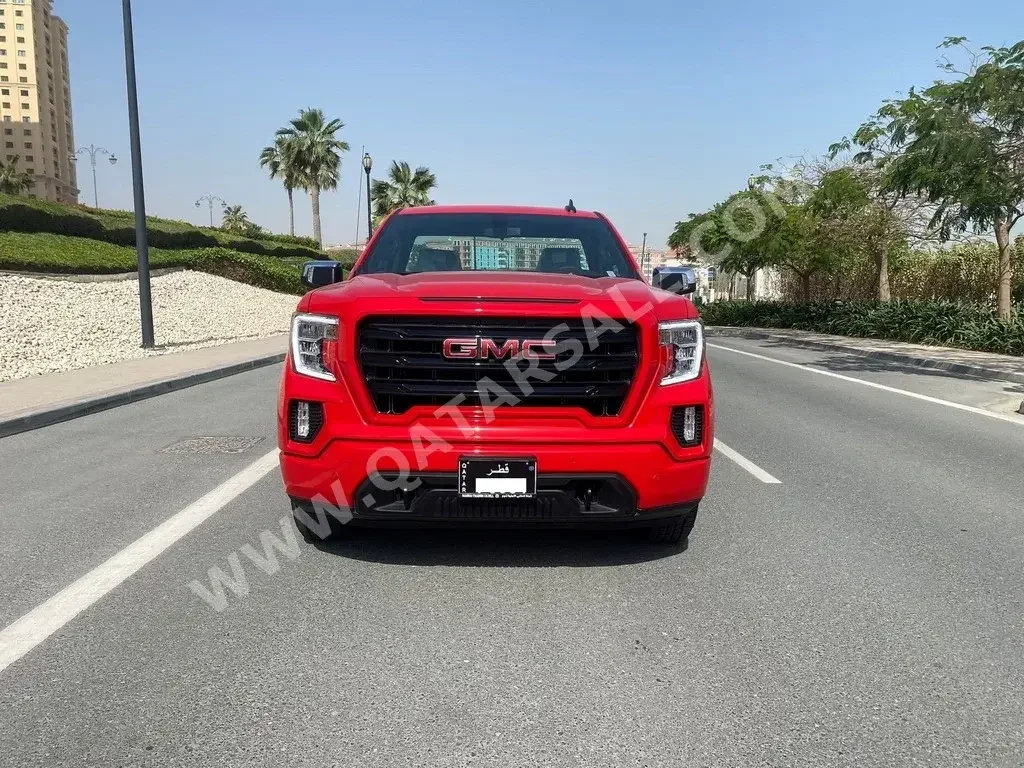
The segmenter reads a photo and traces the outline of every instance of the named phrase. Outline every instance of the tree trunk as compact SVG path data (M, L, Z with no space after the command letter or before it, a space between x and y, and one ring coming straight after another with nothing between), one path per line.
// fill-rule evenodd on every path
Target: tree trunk
M321 249L323 244L322 240L320 206L320 189L318 185L313 184L310 189L312 205L313 227L313 236Z
M287 190L289 205L289 213L290 235L294 237L295 233L295 217L293 193L293 189L289 188Z
M746 298L748 302L752 302L754 299L754 290L755 286L754 279L756 270L745 276L747 277L746 291Z
M877 277L877 292L876 297L879 302L887 302L891 300L891 295L889 277L888 248L881 247L876 255Z
M728 291L728 300L732 300L734 296L735 291L736 273L731 273L730 275Z
M804 303L809 303L811 299L811 274L802 275L802 273L800 276L802 287L803 299Z
M1012 261L1011 247L1009 237L1010 225L1005 221L999 219L996 223L995 232L999 255L997 299L997 311L1000 318L1008 319L1011 315Z

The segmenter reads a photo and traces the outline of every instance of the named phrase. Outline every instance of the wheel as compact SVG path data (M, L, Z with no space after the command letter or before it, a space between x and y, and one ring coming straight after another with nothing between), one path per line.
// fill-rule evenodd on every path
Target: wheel
M694 527L697 513L696 508L687 514L660 520L649 529L648 536L650 542L660 544L677 544L682 542L684 550L688 545L688 537Z

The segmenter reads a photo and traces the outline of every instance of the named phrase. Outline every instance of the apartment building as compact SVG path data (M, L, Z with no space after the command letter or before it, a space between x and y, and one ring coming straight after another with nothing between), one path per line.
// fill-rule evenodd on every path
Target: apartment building
M3 143L0 155L7 162L18 156L18 169L30 173L35 181L29 195L43 199L72 203L79 200L75 165L68 51L68 28L61 18L52 14L52 0L0 0L0 125Z

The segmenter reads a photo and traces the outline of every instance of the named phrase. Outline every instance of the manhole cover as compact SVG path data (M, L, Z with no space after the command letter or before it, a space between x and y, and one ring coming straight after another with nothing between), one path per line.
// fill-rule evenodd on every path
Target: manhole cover
M220 436L218 437L195 437L182 440L165 448L160 452L180 454L236 454L245 452L263 440L263 437L245 436Z

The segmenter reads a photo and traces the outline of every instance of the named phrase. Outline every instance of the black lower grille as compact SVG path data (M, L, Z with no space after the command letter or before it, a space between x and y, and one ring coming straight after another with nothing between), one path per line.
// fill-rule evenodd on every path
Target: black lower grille
M624 321L617 321L619 327L608 329L597 320L588 327L581 319L545 318L488 318L410 317L402 318L368 318L358 328L358 355L362 373L378 412L398 415L418 405L442 406L462 396L458 404L542 407L579 407L596 416L617 416L627 397L639 363L639 342L636 327ZM554 345L539 350L555 354L554 360L531 360L513 356L523 342L547 339L554 340ZM445 340L461 340L451 350L464 357L445 357ZM545 374L523 376L532 366Z
M598 476L578 475L572 476L538 475L537 496L526 499L495 499L463 498L458 495L456 474L425 474L407 478L403 484L395 477L372 476L360 486L356 494L356 515L369 519L480 520L538 521L570 519L584 517L630 517L636 513L637 503L635 491L618 476L604 475Z
M704 418L704 410L702 406L687 406L695 408L695 426L694 439L690 441L684 440L685 407L679 407L673 408L671 416L671 429L677 441L684 447L691 447L701 444L703 440Z

